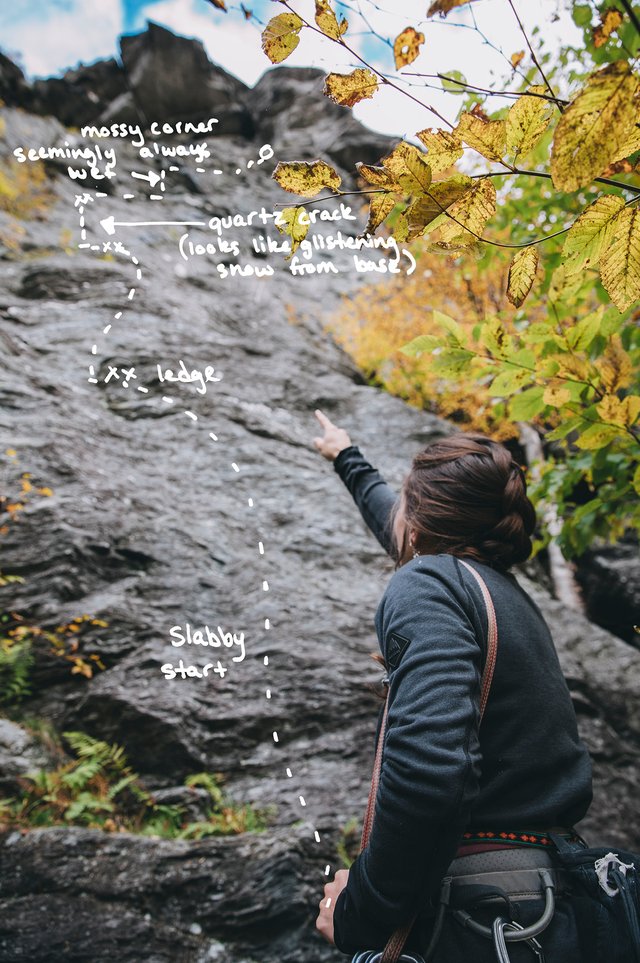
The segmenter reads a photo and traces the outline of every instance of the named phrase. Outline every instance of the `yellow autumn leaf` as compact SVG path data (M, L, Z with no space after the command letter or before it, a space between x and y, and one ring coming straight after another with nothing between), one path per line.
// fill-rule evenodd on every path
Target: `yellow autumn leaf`
M341 177L332 166L321 160L310 162L279 162L271 175L285 191L301 196L312 197L319 193L323 188L328 188L333 191L338 191L341 183Z
M610 158L610 164L607 166L612 166L626 159L636 152L640 151L640 127L636 124L626 140L619 144L616 150Z
M517 68L524 58L525 54L525 50L521 50L511 55L510 59L513 69Z
M49 487L40 487L36 489L41 496L49 497L53 496L53 490Z
M597 450L602 448L609 444L619 437L621 433L620 429L615 426L607 424L593 424L586 431L578 435L575 441L576 446L584 450Z
M382 166L377 166L367 165L361 162L356 162L356 168L363 179L373 186L386 190L397 191L400 187L391 172Z
M284 224L278 222L276 225L281 234L286 234L290 239L291 250L285 260L290 260L302 241L307 235L311 222L307 217L303 222L299 216L305 213L305 208L301 206L283 208L281 212L279 222L284 221Z
M474 181L466 175L455 175L449 179L432 184L428 193L416 199L410 206L407 212L407 219L409 227L408 239L413 239L431 231L442 214L448 210L455 201L464 196L467 191L472 187Z
M507 299L516 307L520 307L529 293L534 282L539 260L538 248L534 246L529 246L517 251L513 258L509 268L507 290Z
M413 27L408 27L395 38L393 47L395 64L396 70L411 63L419 56L420 51L420 47L425 41L424 34L415 30Z
M15 449L11 448L9 448L5 450L5 454L10 457L15 457L17 453Z
M618 398L616 394L605 394L602 400L597 404L596 408L603 421L612 423L624 427L629 427L635 423L640 413L640 397L636 395L628 395L623 399Z
M368 69L358 68L349 74L330 73L326 78L323 93L341 106L352 107L364 99L371 98L378 89L378 81L376 75Z
M501 160L506 150L506 124L504 120L490 121L474 113L465 112L461 116L457 126L452 133L469 146L478 151L481 155L490 160L497 161Z
M610 339L601 357L595 362L595 366L599 373L606 392L612 394L623 388L627 387L630 383L633 371L631 359L623 347L620 335L614 334Z
M596 199L577 219L568 232L563 246L564 264L569 273L581 271L586 267L593 267L599 263L602 250L609 247L616 219L625 206L624 199L618 195L606 194Z
M429 189L431 182L431 172L427 156L414 145L401 141L391 153L382 159L383 166L390 174L394 180L401 188L410 193L423 193Z
M546 405L557 408L561 408L571 400L571 392L566 386L558 384L550 384L545 387L543 394L543 400Z
M452 241L461 234L461 228L469 232L471 236L481 237L487 222L496 212L496 192L495 187L490 178L481 178L470 188L448 207L446 213L440 215L442 222L436 225L440 230L440 239L445 242Z
M377 228L394 208L396 201L395 197L389 193L373 194L370 200L369 213L367 223L364 229L364 234L374 234Z
M619 213L614 222L609 243L602 253L600 260L600 269L602 283L618 310L623 312L640 299L640 210L636 207L627 207Z
M615 61L591 76L561 117L555 131L551 155L551 171L554 187L564 191L574 191L590 183L607 165L612 157L620 155L621 146L627 142L634 131L637 115L634 98L638 90L639 82L626 61Z
M279 63L285 60L299 44L299 33L304 24L301 18L296 13L281 13L270 20L262 33L262 49L272 63Z
M428 128L417 132L417 136L427 149L427 160L433 174L440 173L453 165L463 154L463 147L460 139L448 131Z
M530 153L537 144L547 129L552 116L552 109L549 103L541 95L546 91L542 85L530 87L511 107L506 118L506 143L508 152L515 157L524 157Z
M619 10L613 8L601 12L601 24L594 28L593 35L594 46L598 48L604 45L610 37L612 33L616 31L623 21L623 17Z
M558 367L556 373L561 377L584 382L586 384L590 382L592 371L588 362L583 358L569 354L563 354L555 357Z
M435 0L431 4L428 10L427 15L429 18L437 14L444 18L451 10L466 5L474 0Z
M325 36L338 41L348 29L348 21L343 17L339 22L328 0L315 0L315 20L317 25Z

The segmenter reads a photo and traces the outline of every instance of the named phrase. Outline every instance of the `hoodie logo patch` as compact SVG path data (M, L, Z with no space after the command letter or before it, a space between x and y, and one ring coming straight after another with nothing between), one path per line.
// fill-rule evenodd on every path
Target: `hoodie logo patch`
M387 643L387 661L390 666L397 667L407 647L411 641L396 633L391 633L388 638Z

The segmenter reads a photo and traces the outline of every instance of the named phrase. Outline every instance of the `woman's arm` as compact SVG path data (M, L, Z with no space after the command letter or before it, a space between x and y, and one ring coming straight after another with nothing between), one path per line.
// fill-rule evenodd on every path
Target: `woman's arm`
M458 578L453 558L439 557L412 560L393 575L375 618L384 656L391 656L392 635L396 641L390 677L388 721L373 826L368 845L351 866L346 886L334 906L334 937L337 947L345 952L382 947L392 933L418 911L434 891L456 851L479 787L480 752L478 738L480 681L482 656L465 591Z
M353 445L346 431L336 426L320 411L316 409L315 413L324 431L323 436L314 438L314 445L324 457L333 462L334 467L353 497L366 523L383 547L391 556L395 558L395 548L392 537L392 509L398 498L397 494L390 488L380 474L362 455L358 447Z
M392 510L399 496L394 492L377 470L365 459L357 446L351 445L339 453L333 461L334 468L351 494L367 525L388 554L394 557L395 549L392 536Z

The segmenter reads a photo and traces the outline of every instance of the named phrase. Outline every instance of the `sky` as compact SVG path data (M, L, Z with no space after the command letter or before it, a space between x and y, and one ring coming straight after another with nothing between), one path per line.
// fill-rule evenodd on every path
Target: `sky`
M29 78L58 74L75 65L118 55L118 36L143 30L148 19L164 25L178 33L202 40L211 59L251 86L272 66L260 47L261 26L284 9L275 0L244 0L257 19L246 22L239 10L219 11L205 0L82 0L5 0L0 11L0 49L19 63ZM436 17L426 21L427 0L348 0L342 5L351 25L346 38L364 59L386 72L394 70L391 48L370 34L356 12L360 6L374 29L383 36L394 37L409 25L418 27L426 36L419 58L406 70L434 74L462 68L466 81L483 87L510 75L509 57L527 46L507 0L478 0L451 13L446 20ZM360 121L377 130L395 136L408 136L424 126L438 125L435 117L408 97L383 88L372 99L358 104L353 111ZM563 0L518 0L517 7L528 32L537 24L541 30L533 39L536 48L553 49L561 40L579 42L581 37L564 8ZM316 66L328 71L348 72L361 64L332 41L304 29L298 47L285 63L292 66ZM458 99L442 94L438 79L426 80L438 89L424 88L425 79L405 77L406 90L455 120ZM308 19L313 20L314 0L292 0L292 6Z

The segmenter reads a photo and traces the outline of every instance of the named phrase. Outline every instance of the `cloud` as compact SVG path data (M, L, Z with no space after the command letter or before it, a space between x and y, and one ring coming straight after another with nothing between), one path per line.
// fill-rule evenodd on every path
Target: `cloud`
M122 15L120 0L102 0L89 4L82 0L58 0L54 2L34 4L31 0L5 0L0 18L0 34L2 38L2 48L8 55L17 58L29 76L47 76L59 73L71 65L114 55L116 51L116 39L121 31Z

